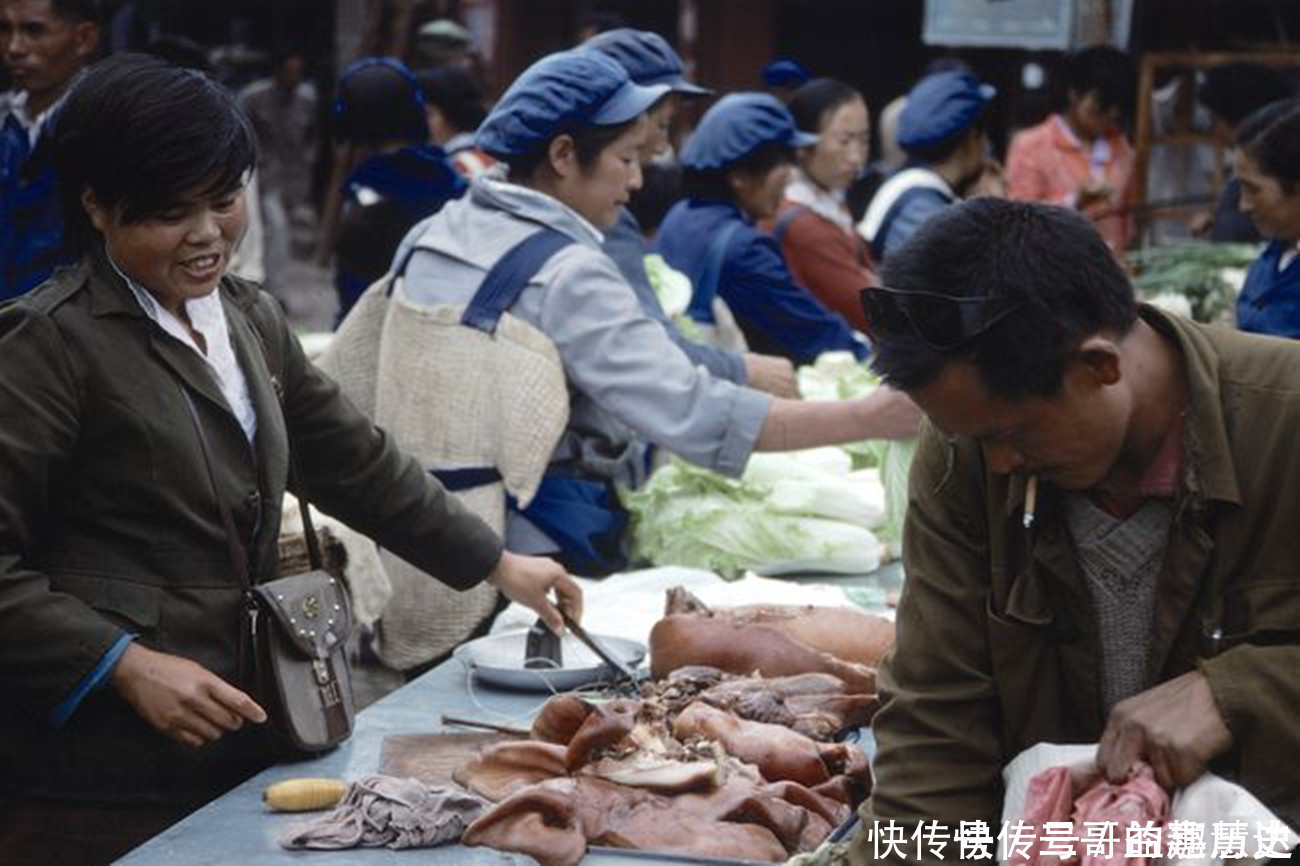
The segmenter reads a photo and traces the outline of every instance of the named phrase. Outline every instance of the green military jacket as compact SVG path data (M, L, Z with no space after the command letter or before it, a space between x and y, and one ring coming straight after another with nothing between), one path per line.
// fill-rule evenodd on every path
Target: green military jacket
M997 836L1003 796L1001 770L1016 754L1037 743L1096 743L1104 729L1098 627L1071 545L1060 491L1041 485L1036 521L1029 531L1022 525L1025 479L992 474L974 440L947 440L930 427L923 433L912 471L903 546L906 581L897 612L897 642L880 675L884 705L873 722L879 749L875 764L875 791L861 811L867 830L893 819L911 832L917 822L985 821ZM1300 342L1261 338L1181 320L1144 307L1142 317L1182 349L1190 390L1185 432L1185 458L1157 594L1149 672L1156 683L1197 668L1204 672L1234 740L1233 749L1212 768L1235 779L1293 824L1300 807L1300 722L1300 352ZM889 848L861 832L852 849L854 862L868 862ZM956 857L951 844L941 859ZM911 842L906 859L917 859Z
M281 500L286 487L289 429L311 501L450 585L466 588L482 580L500 559L500 540L352 406L306 358L273 299L250 284L227 276L219 287L235 354L246 377L259 424L251 446L203 359L148 318L119 276L100 254L61 272L31 294L0 309L0 685L0 795L168 801L205 797L269 761L268 742L253 726L197 751L174 743L145 724L108 686L90 693L63 727L54 729L49 714L98 664L106 651L127 631L150 647L189 658L247 690L251 685L240 661L241 595L216 499L184 394L188 393L206 431L219 489L246 544L255 580L275 577Z

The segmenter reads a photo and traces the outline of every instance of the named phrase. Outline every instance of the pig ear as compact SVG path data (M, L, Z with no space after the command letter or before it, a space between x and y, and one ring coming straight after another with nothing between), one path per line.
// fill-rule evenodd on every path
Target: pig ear
M496 850L524 853L543 863L579 863L586 853L587 839L578 819L576 787L571 780L562 779L522 789L491 808L468 827L460 841L467 846L485 846Z

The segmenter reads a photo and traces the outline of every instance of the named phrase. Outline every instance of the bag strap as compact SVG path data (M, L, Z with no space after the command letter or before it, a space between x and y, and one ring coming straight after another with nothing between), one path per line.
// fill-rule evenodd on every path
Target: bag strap
M732 239L742 224L740 220L728 220L726 225L712 238L706 253L702 275L694 290L687 312L690 318L698 322L713 323L712 304L719 288L726 253Z
M261 347L263 356L271 373L271 382L284 422L288 445L289 483L298 502L308 554L308 560L312 569L323 569L323 558L319 541L310 512L306 491L303 485L291 426L287 415L283 390L284 354L282 346L277 342L274 347L253 316L247 320ZM178 383L197 433L213 490L229 536L240 551L245 551L234 530L233 519L225 502L220 495L204 429L187 389L178 380ZM247 552L241 552L243 582L246 589L251 589L252 581L247 565Z
M245 594L250 593L252 584L248 563L247 550L238 535L230 508L220 493L205 431L191 397L184 385L177 382L197 435L208 476L220 513L227 537L229 554L236 578Z
M309 564L313 570L323 570L323 558L319 541L314 525L301 472L292 432L284 407L284 399L282 386L278 376L272 379L273 389L277 396L285 423L286 437L288 444L289 482L294 491L299 507L308 554Z
M490 335L494 333L501 315L513 305L532 279L547 261L560 250L575 242L571 237L552 229L542 228L518 243L502 256L488 272L464 312L460 322Z
M794 204L781 212L773 225L772 235L778 244L782 243L793 222L805 213L809 212L810 208L803 204Z

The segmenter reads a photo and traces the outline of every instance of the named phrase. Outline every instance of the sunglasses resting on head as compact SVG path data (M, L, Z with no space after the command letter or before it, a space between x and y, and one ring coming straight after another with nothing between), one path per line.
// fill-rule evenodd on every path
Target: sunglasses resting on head
M881 286L863 288L861 294L864 313L873 335L878 337L911 333L936 352L946 352L959 348L974 339L1023 306L1025 301L1017 299L983 296L956 296L930 292L895 289Z

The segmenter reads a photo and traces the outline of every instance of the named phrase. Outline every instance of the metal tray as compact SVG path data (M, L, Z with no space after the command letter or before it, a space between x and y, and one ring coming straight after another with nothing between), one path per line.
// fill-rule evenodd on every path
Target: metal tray
M576 689L613 680L617 675L596 656L594 652L566 631L561 640L562 666L557 668L525 667L525 649L527 629L488 635L459 646L452 655L484 684L512 690L549 693ZM633 640L605 635L595 635L609 650L630 667L636 668L646 656L646 645Z

